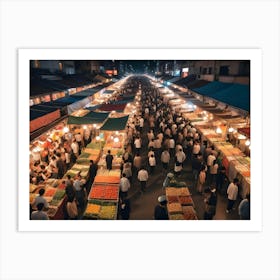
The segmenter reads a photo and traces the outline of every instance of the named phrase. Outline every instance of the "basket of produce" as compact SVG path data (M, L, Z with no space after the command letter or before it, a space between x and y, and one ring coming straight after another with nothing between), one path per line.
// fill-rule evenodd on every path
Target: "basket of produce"
M181 213L182 213L182 207L180 203L176 203L177 202L173 203L168 203L167 206L168 211L170 214Z
M95 178L94 183L97 184L119 184L120 182L120 177L118 176L101 176L97 175Z
M88 203L87 207L85 211L84 216L87 217L98 218L98 216L100 212L101 206L97 204L92 203Z
M170 214L169 217L170 220L184 220L184 215L179 213L177 214Z
M119 192L119 187L117 186L103 186L93 185L93 187L92 187L88 198L89 200L94 199L115 200L118 200Z
M182 205L186 205L193 206L194 204L192 199L191 196L179 196L179 203Z
M191 206L183 206L182 209L184 217L184 219L189 220L197 220L197 216L195 211L193 207Z
M167 196L167 200L169 204L170 203L179 202L178 197L176 196Z
M49 209L47 210L47 214L49 217L53 217L57 212L57 207L53 206L49 206Z
M117 206L115 206L111 205L111 206L110 206L105 205L101 206L101 209L99 215L99 219L112 220L116 219L117 213Z
M54 195L53 198L55 200L61 200L65 195L65 190L57 189L57 190Z

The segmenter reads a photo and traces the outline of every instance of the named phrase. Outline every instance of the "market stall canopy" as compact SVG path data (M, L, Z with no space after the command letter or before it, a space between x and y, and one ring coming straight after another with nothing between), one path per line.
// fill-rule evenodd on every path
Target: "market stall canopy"
M115 111L122 112L125 108L126 106L126 102L125 104L118 104L112 103L114 104L104 104L99 107L99 110L102 111L109 111L107 112Z
M68 120L68 124L70 125L74 124L77 125L88 124L103 123L106 119L108 117L109 113L105 112L104 113L98 112L89 112L89 113L83 116L84 117L69 116Z
M250 127L245 127L241 128L237 128L239 129L237 131L242 134L249 138L250 138Z
M198 88L192 90L202 95L212 98L216 100L237 108L239 108L248 112L250 111L250 93L249 86L247 85L239 84L227 83L215 82L217 81L210 83L205 86Z
M112 94L116 91L114 90L107 90L107 89L101 94Z
M99 104L94 106L85 107L85 109L92 111L94 111L98 109L100 109L98 108L102 105Z
M55 110L47 112L45 111L40 111L30 110L30 132L32 132L51 123L56 120L60 118L60 111L59 109L55 109Z
M124 130L126 127L127 122L129 117L129 115L127 115L127 116L119 118L108 118L101 128L99 129L102 130L117 131Z
M203 95L210 96L213 94L217 93L219 91L227 88L232 86L232 84L230 83L226 83L215 81L201 87L195 88L193 88L193 92L194 91L198 93Z
M84 90L79 92L74 95L76 96L80 96L85 97L90 96L96 93L101 89L99 88L92 88L90 89Z

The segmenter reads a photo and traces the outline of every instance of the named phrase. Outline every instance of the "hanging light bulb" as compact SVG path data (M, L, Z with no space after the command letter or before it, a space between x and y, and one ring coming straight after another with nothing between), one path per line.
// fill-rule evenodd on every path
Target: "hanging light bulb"
M248 140L250 139L246 140L245 145L248 146L250 145L250 140Z
M221 128L219 126L216 130L217 135L218 134L221 134L222 132Z
M234 130L231 126L228 130L228 132L232 133Z
M69 128L68 127L64 127L63 130L64 133L68 133L69 132Z

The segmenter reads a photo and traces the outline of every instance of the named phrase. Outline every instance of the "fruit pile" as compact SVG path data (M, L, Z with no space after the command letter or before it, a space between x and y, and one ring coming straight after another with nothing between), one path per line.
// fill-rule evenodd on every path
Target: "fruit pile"
M117 211L117 207L115 206L102 206L99 214L99 218L102 219L108 219L112 220L115 219Z
M57 190L54 196L53 197L54 200L60 200L64 197L65 193L65 190L57 189Z
M95 184L100 183L107 184L105 183L110 184L119 184L120 182L120 177L116 176L101 176L97 175L95 178L94 182Z
M57 189L53 188L50 187L46 189L44 196L47 197L53 197L56 191L56 190Z
M179 214L181 213L177 214L173 214L169 215L170 220L184 220L184 218L183 214Z
M101 206L97 204L88 203L87 207L85 211L85 216L98 216L101 208Z
M89 199L98 199L113 200L117 200L119 195L119 187L117 186L103 186L93 185L89 195Z
M179 201L181 204L182 205L194 205L193 201L191 197L192 196L179 196Z
M168 203L167 206L168 211L170 214L175 213L182 213L182 207L180 203Z
M189 220L197 220L197 218L194 208L191 206L183 206L182 209L184 217L184 219Z

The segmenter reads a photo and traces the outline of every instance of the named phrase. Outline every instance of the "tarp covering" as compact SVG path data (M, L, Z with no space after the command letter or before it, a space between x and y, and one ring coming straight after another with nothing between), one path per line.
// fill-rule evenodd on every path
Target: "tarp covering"
M68 121L68 123L69 125L74 124L79 125L86 124L103 123L106 119L108 117L109 113L105 112L104 113L98 112L89 112L89 113L83 116L84 117L69 116Z
M126 103L124 104L104 104L99 107L99 110L102 111L109 111L107 112L114 111L121 112L125 109L126 105Z
M59 118L60 118L60 110L58 109L50 113L45 114L30 121L30 132L32 132L51 123Z
M198 93L203 95L210 96L213 94L217 93L219 91L227 88L232 86L232 84L230 83L224 83L216 81L214 81L204 86L197 88L193 88L193 92L194 91Z
M30 121L31 121L37 118L50 113L55 111L59 108L46 107L42 106L34 106L34 108L32 107L30 107Z
M249 87L248 85L238 84L233 84L232 86L225 89L221 91L217 92L213 98L217 100L240 109L244 110L248 112L250 111L250 92Z
M90 96L96 93L97 91L98 93L98 90L90 89L86 89L88 90L84 90L79 92L74 95L75 97L80 96L85 97Z
M193 89L195 92L222 102L229 105L249 112L250 110L250 93L249 86L247 85L239 84L225 83L217 82L213 82L205 86L198 88Z
M114 131L123 130L127 127L126 126L129 116L124 116L126 117L116 118L108 118L101 128L99 129L101 130L105 130Z
M102 106L100 104L98 105L87 107L84 108L91 111L94 111L98 109L100 108L98 107Z
M92 97L88 97L86 98L85 98L81 100L71 104L72 105L68 105L67 108L68 114L70 114L84 107L84 106L92 101Z
M101 94L113 94L115 90L106 90Z

